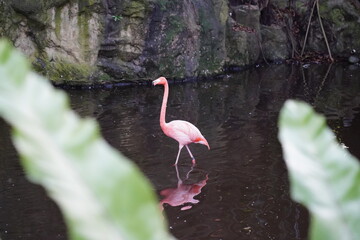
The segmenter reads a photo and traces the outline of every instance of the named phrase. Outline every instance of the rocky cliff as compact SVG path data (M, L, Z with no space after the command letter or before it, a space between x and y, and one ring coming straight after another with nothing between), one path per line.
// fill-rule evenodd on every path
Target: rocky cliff
M251 65L261 61L277 61L299 56L303 44L308 22L312 8L312 0L205 0L36 0L0 0L0 36L10 38L16 47L22 50L31 60L36 70L58 83L66 83L87 84L97 82L130 81L155 78L161 75L173 78L179 78L203 76L221 73L224 68ZM319 11L332 54L336 57L346 57L360 52L360 0L329 0L321 2ZM316 9L310 24L306 50L326 54L327 50L319 22Z

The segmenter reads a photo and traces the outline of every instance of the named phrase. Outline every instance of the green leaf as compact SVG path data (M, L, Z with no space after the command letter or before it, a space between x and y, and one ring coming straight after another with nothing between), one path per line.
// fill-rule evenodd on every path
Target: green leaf
M360 168L359 161L338 144L332 131L326 125L325 117L316 114L310 106L304 103L288 100L280 113L279 128L280 126L279 138L282 145L285 159L289 172L291 187L291 194L293 199L305 205L309 210L312 217L310 229L310 233L311 239L338 240L338 239L347 240L360 239Z
M172 238L167 231L165 222L161 212L155 195L150 184L132 162L116 151L106 142L101 137L97 123L91 119L80 119L75 113L70 110L67 97L62 91L54 90L47 80L29 71L28 65L21 54L13 50L9 43L1 40L0 45L0 115L14 127L13 141L22 158L22 163L29 178L34 182L43 185L52 199L60 206L66 220L71 239L89 239L158 240Z

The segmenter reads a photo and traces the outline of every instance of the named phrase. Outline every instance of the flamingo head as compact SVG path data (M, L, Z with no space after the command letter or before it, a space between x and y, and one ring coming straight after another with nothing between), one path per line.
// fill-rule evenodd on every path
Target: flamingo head
M197 138L194 142L195 143L203 144L203 145L207 146L210 151L210 147L206 139L202 137Z
M167 81L165 77L160 77L157 79L152 81L152 83L154 86L159 84L163 85L167 84Z

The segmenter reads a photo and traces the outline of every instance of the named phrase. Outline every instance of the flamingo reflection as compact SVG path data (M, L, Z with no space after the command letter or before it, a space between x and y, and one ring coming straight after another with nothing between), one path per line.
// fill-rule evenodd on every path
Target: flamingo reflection
M176 188L168 188L161 191L160 193L164 198L160 202L162 210L165 203L174 207L184 205L180 210L187 210L200 201L193 198L200 193L202 188L206 185L208 179L208 175L206 175L205 179L197 183L193 184L185 184L181 179L179 173L178 167L179 166L175 165L176 174L177 174L178 183ZM185 181L188 179L190 174L193 170L193 165L190 170L187 172Z

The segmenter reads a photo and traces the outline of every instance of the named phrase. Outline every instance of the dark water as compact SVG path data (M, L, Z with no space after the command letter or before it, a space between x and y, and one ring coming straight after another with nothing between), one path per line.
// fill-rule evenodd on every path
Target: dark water
M170 85L170 95L168 105L167 120L180 119L187 120L195 124L207 139L211 147L210 152L204 145L191 145L190 147L197 160L197 164L193 169L187 152L184 148L177 168L173 167L178 147L175 141L163 135L159 126L159 113L163 91L161 87L133 87L121 89L82 91L75 90L69 91L72 107L83 116L93 116L99 121L104 136L110 144L122 152L137 164L154 185L154 189L163 200L164 211L167 216L170 230L175 237L182 240L233 239L306 239L308 224L308 214L305 209L290 200L287 173L277 137L277 120L279 111L286 99L293 98L305 100L327 116L328 122L340 141L349 147L349 151L360 159L360 67L336 65L312 65L306 69L298 66L277 65L254 69L217 79L195 82L180 83ZM9 128L0 121L0 235L3 240L22 239L67 239L66 230L59 212L54 203L46 197L42 189L26 181L9 138Z

